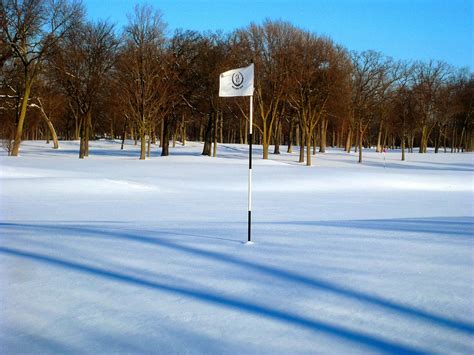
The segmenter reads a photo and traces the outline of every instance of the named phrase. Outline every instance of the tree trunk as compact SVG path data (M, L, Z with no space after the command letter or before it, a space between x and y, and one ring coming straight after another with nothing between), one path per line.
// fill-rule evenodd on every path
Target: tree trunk
M299 125L300 124L296 125L296 128L294 133L295 133L296 140L296 144L297 146L301 146L300 141L300 137L301 137L300 133L300 129Z
M423 125L421 134L420 141L419 153L426 153L427 151L427 141L428 139L427 134L428 129L427 125Z
M182 124L182 130L181 134L182 138L182 145L185 146L186 144L186 127L186 123L184 114L183 113Z
M160 130L160 147L163 147L164 135L164 123L165 119L164 117L161 121Z
M299 158L299 162L302 163L304 162L304 158L305 142L304 130L300 127L296 127L300 129L297 130L299 134L300 151Z
M212 144L211 141L211 137L213 122L213 117L214 113L209 113L208 116L207 124L204 131L204 137L203 135L204 141L204 145L202 155L212 156L211 155Z
M464 147L463 143L464 139L465 130L465 126L463 126L461 133L460 139L459 140L457 152L459 152L463 151Z
M362 123L360 123L359 126L359 135L358 139L359 155L358 163L362 163L362 147L363 137L364 131L362 127Z
M124 148L124 144L126 137L127 124L127 120L125 120L122 136L121 150L125 149Z
M294 123L292 119L290 122L290 125L288 139L288 144L287 153L292 153L293 134L294 128Z
M268 132L267 121L265 120L264 119L262 123L263 127L262 137L263 141L262 143L263 147L263 159L268 159L269 157L269 147L270 141L269 143L271 132Z
M203 120L201 117L200 121L199 130L199 141L202 142L204 141L204 136L203 138L204 129Z
M383 120L381 120L379 126L379 128L377 138L376 152L382 152L382 138L383 124Z
M146 131L144 127L140 127L140 143L141 141L140 150L140 160L145 160L146 158Z
M219 116L219 143L223 143L223 113L221 112Z
M147 148L147 157L149 158L151 154L151 150L152 134L151 129L149 129L148 141Z
M45 116L44 116L46 120L49 131L51 134L53 141L53 149L57 149L59 148L59 144L57 135L53 125L51 121ZM48 134L48 139L49 137L49 132Z
M472 152L474 148L474 135L471 128L468 133L467 136L467 150L468 152Z
M351 143L352 135L352 129L350 126L349 128L346 141L345 147L345 151L348 153L350 153L352 142Z
M83 159L85 158L85 154L86 146L85 148L86 125L87 127L86 119L86 115L83 115L80 120L81 131L80 136L80 144L79 155L79 159Z
M53 149L58 149L59 147L58 138L54 127L51 121L46 113L40 100L38 98L39 108L42 114L42 116L45 120L49 130L47 133L48 141L49 144L49 132L51 133L51 136L53 140Z
M401 149L402 153L401 160L404 161L405 161L405 134L403 131L401 141Z
M406 139L405 124L405 117L404 115L402 120L401 135L401 145L402 155L401 160L404 161L405 161L405 143Z
M435 151L436 155L438 153L441 139L441 127L438 127L436 140L435 141Z
M28 101L30 95L32 83L34 81L30 80L26 80L26 84L22 101L20 113L16 130L16 132L11 153L11 156L18 156L22 137L23 133L23 129L27 111Z
M88 157L89 155L89 148L90 132L91 128L92 114L90 110L89 110L86 116L85 126L85 140L84 144L85 148L84 153L85 157Z
M151 135L152 141L151 139L151 144L156 145L156 125L154 124L152 126Z
M272 154L279 155L280 153L280 147L281 129L281 122L278 120L276 123L274 139L274 153Z
M321 153L325 153L325 149L327 144L327 133L328 121L327 119L323 119L321 123L320 136L320 147L319 152Z
M312 154L315 155L316 153L316 148L318 144L319 129L316 129L317 133L313 131L312 134Z
M82 119L79 119L78 114L76 114L73 110L74 119L75 123L74 140L80 140L80 136ZM71 108L72 110L72 106L70 106Z
M111 118L110 125L110 136L112 140L115 140L114 125L114 121L116 120L112 119Z
M168 156L169 154L169 133L170 129L169 124L169 120L166 116L162 121L162 143L161 141L162 151L161 156Z
M451 148L451 153L455 152L454 151L454 149L456 142L455 143L456 137L456 126L454 126L452 131Z
M213 142L213 157L216 157L217 155L217 149L218 131L219 114L217 111L214 115L214 119Z
M357 153L359 149L359 144L360 134L357 130L356 128L356 131L354 133L356 139L354 147L354 152Z
M311 166L311 150L312 134L311 130L306 130L306 157L307 159L306 164L307 166Z
M444 153L446 153L447 149L447 124L444 129L443 136L443 145Z

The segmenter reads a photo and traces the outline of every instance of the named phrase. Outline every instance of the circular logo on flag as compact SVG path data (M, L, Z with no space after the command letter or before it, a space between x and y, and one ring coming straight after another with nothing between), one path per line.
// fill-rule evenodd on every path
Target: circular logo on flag
M234 88L236 89L240 89L241 88L243 84L244 78L241 72L237 72L232 75L232 83L234 84Z

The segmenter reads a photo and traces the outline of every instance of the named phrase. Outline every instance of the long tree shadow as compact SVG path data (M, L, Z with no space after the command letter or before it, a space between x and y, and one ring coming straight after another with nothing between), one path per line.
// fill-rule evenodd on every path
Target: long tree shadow
M0 247L0 253L71 270L115 281L184 296L200 301L221 306L243 312L256 315L299 326L313 331L319 333L323 333L370 347L379 351L394 353L406 353L421 354L426 352L416 348L386 340L361 332L356 331L343 327L323 322L294 314L252 303L242 300L199 290L160 283L103 269L61 259L35 253L27 252L11 248Z
M454 236L468 238L474 237L474 218L465 217L462 221L437 220L427 219L390 219L368 220L347 220L325 221L296 221L274 222L270 224L295 225L304 225L343 228L352 228L372 230L395 231L402 232L425 233L449 236Z
M385 160L385 166L383 160L379 161L369 159L364 160L362 164L366 166L391 169L411 170L432 171L449 171L466 172L470 172L474 171L474 167L467 165L463 165L455 166L447 164L443 164L439 163L438 164L432 163L433 166L426 166L420 165L415 160L414 164L405 164L402 162L395 162L392 160ZM343 163L348 164L352 164L356 163L355 161L343 160L337 160ZM427 164L431 164L431 163L424 163Z
M443 326L470 334L474 334L474 324L458 320L450 319L441 315L434 314L417 308L405 305L380 297L369 294L330 282L322 279L312 278L297 273L255 262L246 261L231 255L188 246L176 243L169 240L166 236L169 232L150 231L155 237L151 237L120 231L111 231L93 228L64 226L40 225L27 225L8 223L0 223L0 227L4 227L13 226L25 228L62 231L67 234L73 232L86 236L94 236L99 235L113 238L133 241L157 246L166 248L180 252L207 258L221 262L252 270L274 277L336 294L336 295L345 297L385 309L400 314L417 318L422 320L431 322L439 326ZM163 237L157 237L160 233Z

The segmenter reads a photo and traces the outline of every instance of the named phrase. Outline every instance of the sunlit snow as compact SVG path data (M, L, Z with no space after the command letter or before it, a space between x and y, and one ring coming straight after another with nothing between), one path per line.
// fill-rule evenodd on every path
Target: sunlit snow
M407 162L400 161L400 151L390 151L385 155L366 149L363 164L358 164L356 154L335 149L313 156L313 168L297 164L298 153L271 155L268 161L261 160L261 147L257 146L254 153L253 245L244 245L247 237L247 146L220 144L217 158L201 157L202 144L193 142L171 149L170 157L160 157L160 149L154 146L151 159L139 162L139 148L130 141L121 152L120 142L92 141L89 159L78 160L78 142L61 142L61 150L53 150L43 142L23 142L20 157L0 156L0 354L50 353L341 353L426 352L471 354L474 350L474 266L473 153L407 154Z

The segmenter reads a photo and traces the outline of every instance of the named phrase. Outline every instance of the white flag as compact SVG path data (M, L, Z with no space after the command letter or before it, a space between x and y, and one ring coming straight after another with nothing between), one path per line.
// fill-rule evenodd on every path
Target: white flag
M254 64L247 67L230 70L220 74L220 81L219 96L222 97L249 96L253 96L254 86Z

